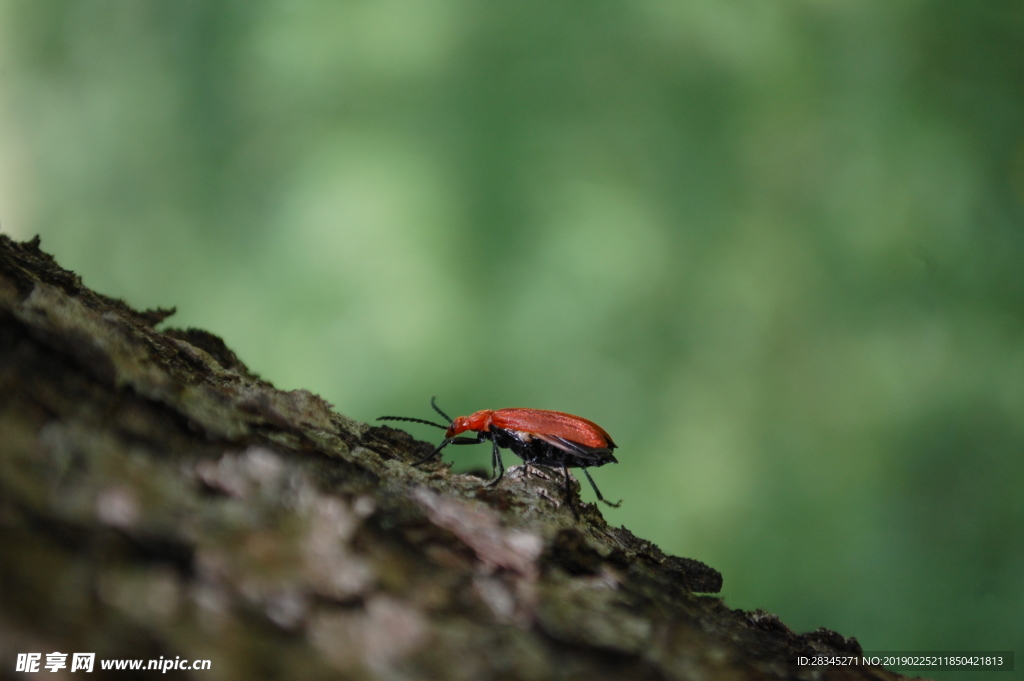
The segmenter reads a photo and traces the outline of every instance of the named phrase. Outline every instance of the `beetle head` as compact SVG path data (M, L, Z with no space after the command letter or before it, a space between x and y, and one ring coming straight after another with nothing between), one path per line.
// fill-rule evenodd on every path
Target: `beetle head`
M472 429L471 424L471 417L465 416L459 416L452 421L445 434L445 438L452 438L459 434Z

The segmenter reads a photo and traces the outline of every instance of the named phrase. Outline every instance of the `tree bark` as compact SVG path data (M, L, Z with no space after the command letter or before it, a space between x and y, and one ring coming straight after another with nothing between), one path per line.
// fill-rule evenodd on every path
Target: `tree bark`
M494 489L439 462L413 467L432 447L397 429L367 426L334 412L328 402L304 390L281 392L248 370L220 339L204 330L155 329L173 310L135 311L123 302L94 293L39 248L39 239L20 244L0 237L0 666L14 671L18 653L96 652L96 672L107 659L211 660L210 670L169 673L203 679L304 678L393 679L903 679L879 667L813 668L796 664L799 656L858 654L857 641L824 629L798 636L771 614L728 609L720 598L721 574L696 560L667 556L653 544L606 523L595 505L582 503L573 484L578 519L567 506L559 474L514 466Z

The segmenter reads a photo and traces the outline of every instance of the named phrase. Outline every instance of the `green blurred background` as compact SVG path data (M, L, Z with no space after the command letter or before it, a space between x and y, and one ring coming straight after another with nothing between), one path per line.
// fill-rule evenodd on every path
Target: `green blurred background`
M875 650L1024 649L1024 4L1007 1L670 0L483 3L454 0L307 1L214 0L2 2L0 6L0 229L19 239L41 234L44 247L92 287L141 307L178 306L175 326L200 326L222 336L253 369L280 387L312 389L360 421L386 413L428 417L431 394L451 413L518 405L567 411L599 421L618 441L621 464L594 473L606 496L626 503L604 515L675 554L697 558L723 571L728 604L777 612L795 630L831 627ZM487 464L487 447L450 452L462 470Z

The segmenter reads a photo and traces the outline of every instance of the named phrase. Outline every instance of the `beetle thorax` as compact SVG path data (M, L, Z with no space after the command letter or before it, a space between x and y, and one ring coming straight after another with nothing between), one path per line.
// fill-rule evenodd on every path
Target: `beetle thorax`
M490 429L492 410L483 410L474 413L468 416L460 416L455 418L452 422L446 433L446 438L450 438L467 431L484 432Z

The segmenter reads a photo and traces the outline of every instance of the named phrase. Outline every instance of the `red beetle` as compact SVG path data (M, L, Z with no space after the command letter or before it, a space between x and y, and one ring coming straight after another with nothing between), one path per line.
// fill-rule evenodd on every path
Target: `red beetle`
M500 472L487 486L496 485L503 477L505 470L500 453L500 447L509 449L527 464L561 468L565 477L567 497L570 501L568 468L581 468L599 500L612 507L618 507L622 502L612 503L604 499L586 468L618 462L611 452L617 446L606 431L596 424L584 418L556 411L521 408L480 411L453 419L443 412L432 397L431 406L449 422L448 426L417 418L390 416L381 416L378 420L406 421L430 425L445 430L445 438L430 455L412 465L418 465L431 459L449 445L479 444L489 440L493 443L492 473L496 467ZM468 431L477 432L477 438L457 436Z

